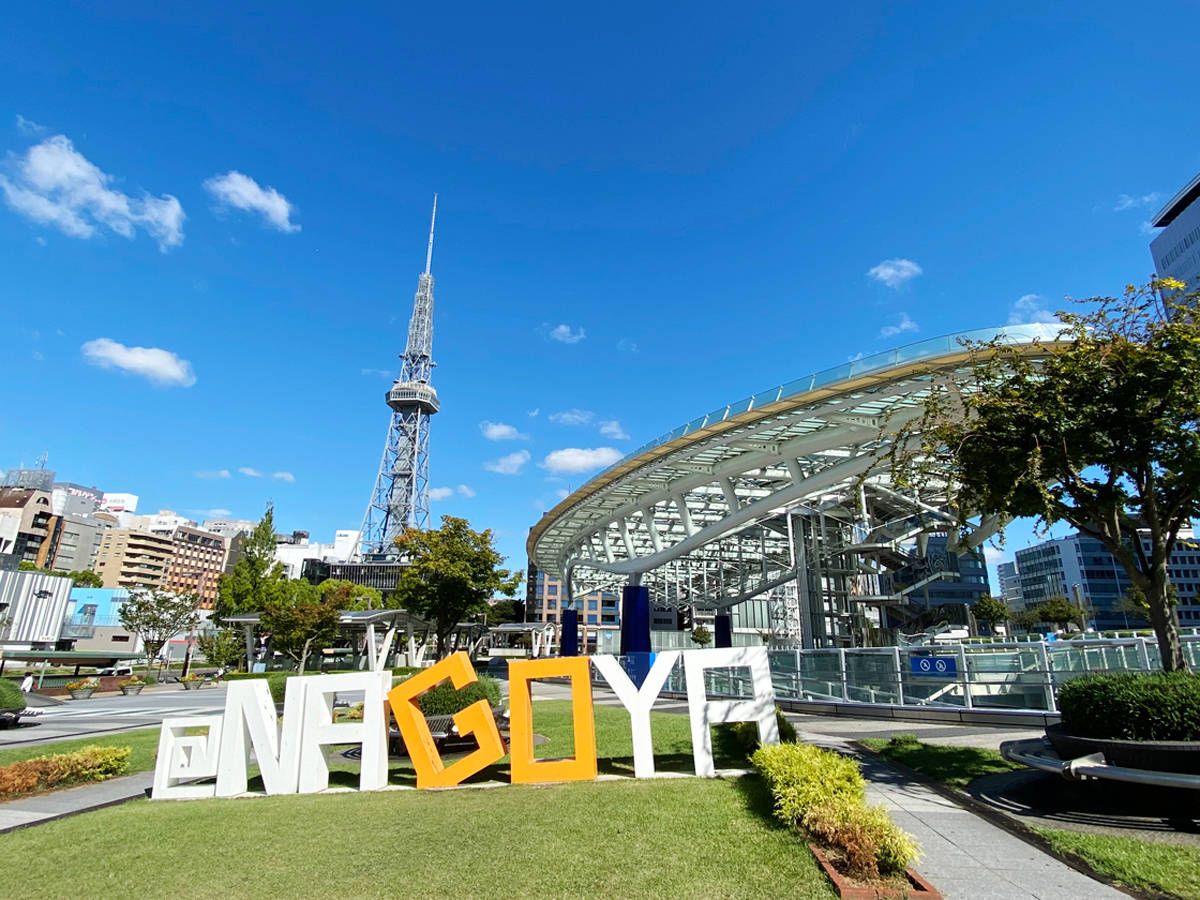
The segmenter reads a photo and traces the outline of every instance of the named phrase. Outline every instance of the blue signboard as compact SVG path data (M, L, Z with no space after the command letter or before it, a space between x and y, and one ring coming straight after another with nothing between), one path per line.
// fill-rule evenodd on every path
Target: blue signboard
M957 673L957 657L947 656L909 656L912 675L939 677L955 677Z

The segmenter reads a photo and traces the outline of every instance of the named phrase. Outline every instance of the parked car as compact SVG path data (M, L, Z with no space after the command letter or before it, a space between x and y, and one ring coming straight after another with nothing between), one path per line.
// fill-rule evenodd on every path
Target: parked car
M133 672L132 666L110 666L99 670L98 676L131 676Z

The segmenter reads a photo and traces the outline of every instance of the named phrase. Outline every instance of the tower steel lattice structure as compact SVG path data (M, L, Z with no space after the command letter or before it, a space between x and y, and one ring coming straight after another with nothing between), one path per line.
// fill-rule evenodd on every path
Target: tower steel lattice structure
M435 194L424 272L419 277L400 374L384 397L392 412L379 470L360 530L359 559L368 562L389 562L399 558L393 541L408 527L427 528L429 523L429 495L428 476L430 419L440 408L437 393L430 383L432 370L433 286L431 267L437 199Z

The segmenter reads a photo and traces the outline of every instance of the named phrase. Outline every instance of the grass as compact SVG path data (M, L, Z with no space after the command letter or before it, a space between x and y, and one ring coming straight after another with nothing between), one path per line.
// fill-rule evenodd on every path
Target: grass
M1095 870L1131 888L1164 892L1189 900L1200 900L1200 848L1161 842L1151 842L1128 837L1102 835L1033 827L1034 831L1045 839L1056 851L1075 854L1087 861Z
M86 746L121 747L130 747L131 751L128 761L128 774L152 770L160 732L159 728L149 728L112 735L61 741L0 750L0 766L39 757L76 751Z
M377 792L181 802L138 801L4 835L6 866L21 873L22 897L64 897L160 892L167 874L172 896L447 897L577 896L582 897L763 897L829 898L834 895L795 832L772 819L770 795L757 775L728 780L674 779L518 786L479 790ZM600 771L632 772L632 748L627 715L621 708L595 707ZM657 765L661 770L692 767L688 717L656 713L652 718ZM569 702L547 701L534 704L534 731L551 739L534 750L540 758L572 755ZM392 759L392 781L405 782L406 760ZM717 755L717 765L743 765L744 760ZM506 764L498 763L491 776L507 779Z
M860 739L860 743L884 757L901 763L951 787L961 790L977 777L1025 768L1006 761L998 751L982 748L939 745L920 742L913 735L895 735L890 740L876 739Z

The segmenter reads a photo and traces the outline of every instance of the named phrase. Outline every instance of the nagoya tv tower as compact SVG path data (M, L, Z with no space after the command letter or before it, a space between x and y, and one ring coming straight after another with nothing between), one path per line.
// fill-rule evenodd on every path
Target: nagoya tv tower
M361 528L359 554L367 562L393 561L399 557L393 540L408 527L427 528L429 517L428 458L430 417L439 411L439 400L430 380L433 363L431 354L432 348L433 279L431 269L437 198L435 194L425 268L419 278L400 376L384 397L392 412L379 470Z

